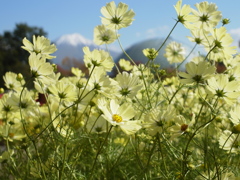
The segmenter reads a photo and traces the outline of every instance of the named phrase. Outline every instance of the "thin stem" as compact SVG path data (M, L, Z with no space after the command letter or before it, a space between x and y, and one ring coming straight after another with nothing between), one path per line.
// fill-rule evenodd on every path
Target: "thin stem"
M116 63L114 61L114 64L116 68L118 73L120 73L120 71ZM109 53L110 54L107 43L106 45L106 48ZM116 38L118 38L117 31L116 29Z
M92 68L88 78L87 77L87 81L85 85L81 94L78 99L81 99L83 94L84 94L84 90L85 91L88 84L92 75L94 70L96 66L94 64L93 68Z
M146 81L144 77L142 69L140 67L140 69L142 76L143 83L145 88L148 100L148 102L150 106L151 107L152 107L151 100L149 93L149 86L147 86Z
M19 177L21 177L21 173L19 172L14 159L12 156L11 152L10 151L9 139L7 136L6 141L7 152L9 157L13 165L13 169L17 172ZM8 133L10 129L10 128L9 126Z
M224 147L229 139L233 134L232 132L225 141L224 144L223 144L221 149L223 150Z
M157 137L156 137L158 134L155 136L155 140L153 145L150 151L149 158L148 156L147 165L146 163L145 167L140 175L142 176L142 177L138 179L142 179L145 174L149 168L150 162L152 157L154 153L153 153L156 147L156 145L158 141Z
M207 59L209 55L217 46L216 45L211 49L210 50L207 55L206 54L205 61Z
M157 137L158 143L159 147L158 145L160 152L163 163L165 172L167 172L164 174L168 174L168 172L165 160L163 153L162 145L159 137L159 133L157 133Z
M106 142L111 131L113 127L113 125L111 125L108 132L107 133L107 134L104 140L100 146L100 148L99 148L95 158L94 161L94 162L92 166L90 174L90 178L89 179L91 180L93 176L94 173L93 172L94 169L96 164L97 159L102 150L104 145Z
M204 127L208 124L212 122L216 117L214 114L214 117L210 120L198 127L193 133L190 137L186 145L185 149L183 153L183 162L186 158L187 160L187 151L191 141L192 141L195 136L200 129ZM184 180L186 175L185 168L184 164L182 162L182 174L183 180Z
M59 172L59 180L62 180L63 173L65 165L66 155L67 147L66 149L67 145L67 142L65 142L64 145L63 155L63 159L62 166Z
M189 53L181 63L177 65L176 69L177 69L185 62L195 49L196 48L198 44L196 43L192 49Z
M122 51L129 59L133 64L137 66L133 59L128 55L122 46L122 45L118 36L117 35L117 39L120 47Z
M183 86L184 85L179 85L179 87L175 92L169 101L169 103L170 105L173 99L176 95L181 89Z
M155 55L159 52L166 42L175 28L179 22L180 21L176 21L175 25L173 27L166 38L165 39L163 43L162 44L155 53L154 55Z
M115 168L120 159L128 144L130 140L130 136L128 139L128 140L124 146L123 149L119 155L117 159L109 171L109 173Z
M134 148L136 155L137 161L139 162L136 164L140 166L140 169L143 169L144 167L141 160L139 156L139 152L137 147L136 149L136 147L133 143L131 138L130 140L132 141L130 141L132 145L133 149ZM135 134L135 139L139 139L138 138Z
M202 105L199 111L197 117L196 115L195 124L197 124L199 118L202 112L204 105L204 103L202 103ZM208 95L207 94L204 100L206 101Z
M45 170L44 170L42 162L37 148L35 141L28 133L26 128L25 119L23 117L22 108L20 105L19 107L21 120L24 132L25 132L28 138L32 143L36 152L36 155L38 160L40 164L40 168L43 174L44 179L47 179L45 174ZM23 92L29 82L30 82L31 78L22 89L20 93L19 105L20 104L22 104L22 98Z
M59 114L58 113L54 119L51 119L51 122L38 134L35 138L35 140L41 136L45 130L47 130L50 126L51 124L52 126L53 121L57 119L60 115L70 108L74 106L78 103L80 103L78 101L81 101L83 99L92 91L90 91L84 95L81 99L77 99L79 100L76 102L62 110Z

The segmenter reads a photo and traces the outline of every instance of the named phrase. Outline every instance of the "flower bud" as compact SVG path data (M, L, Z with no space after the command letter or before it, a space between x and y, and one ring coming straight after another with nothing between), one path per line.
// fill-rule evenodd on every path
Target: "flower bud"
M240 134L240 124L236 125L235 125L232 130L232 133L236 134Z
M57 72L57 65L56 64L52 64L52 66L54 70L54 72Z
M16 78L16 80L21 82L23 79L23 75L20 73L19 73Z
M150 60L154 60L158 55L158 53L155 48L147 48L143 50L143 54Z
M4 93L4 89L2 88L0 88L0 94L3 94Z
M222 24L223 26L230 23L230 19L226 18L225 18L223 19L222 20Z

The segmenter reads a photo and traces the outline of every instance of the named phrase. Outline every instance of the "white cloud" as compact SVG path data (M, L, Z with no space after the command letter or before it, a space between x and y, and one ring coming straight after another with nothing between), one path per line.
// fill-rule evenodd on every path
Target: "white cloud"
M240 28L236 28L238 29L233 29L229 30L229 32L233 39L233 46L237 46L239 50L240 36Z
M162 26L154 28L148 29L146 32L147 37L151 37L160 36L160 37L164 36L168 34L170 30L169 26L165 25L163 26Z
M229 30L229 32L231 35L238 36L240 39L240 28L236 28L238 29L233 29Z
M165 36L169 33L170 29L169 26L165 25L163 26L162 26L154 28L148 29L145 33L147 38L152 38L157 36L160 37Z
M136 35L136 37L141 37L143 35L139 32L137 32Z
M144 32L136 32L135 35L136 37L147 38L147 39L157 37L163 37L167 35L170 31L170 30L169 26L165 25L163 26L157 27L148 29Z

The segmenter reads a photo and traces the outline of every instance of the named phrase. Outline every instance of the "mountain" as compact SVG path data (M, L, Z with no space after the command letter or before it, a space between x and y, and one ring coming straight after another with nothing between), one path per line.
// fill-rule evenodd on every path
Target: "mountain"
M126 48L126 52L135 62L140 63L146 63L148 60L144 55L142 51L143 49L148 48L155 48L156 50L161 46L164 41L164 39L162 38L156 38L152 39L148 39L134 44L127 49ZM169 38L165 44L163 46L159 52L159 54L155 60L155 61L156 64L160 64L160 67L164 69L169 68L174 68L175 66L174 64L170 64L164 56L166 45L167 47L167 44L175 40L171 38ZM188 54L191 50L191 48L187 45L183 43L181 43L185 49L186 53L185 55L189 55ZM118 59L122 59L120 58L127 59L128 59L124 53L121 53L117 58ZM183 70L187 61L185 61L180 67L181 70ZM197 55L196 52L193 52L188 59L190 59L196 55Z
M69 69L73 66L77 66L83 63L83 58L84 54L82 48L88 46L90 50L97 49L104 49L99 46L95 45L94 42L88 39L77 33L72 34L67 34L62 36L55 41L56 46L58 50L53 54L57 57L52 62L59 65L64 69ZM146 48L153 48L158 49L165 39L160 38L155 38L153 39L148 39L134 44L125 50L130 57L137 63L146 63L148 59L144 56L142 50ZM165 44L159 52L159 56L155 59L155 63L161 64L161 68L174 68L174 64L169 64L167 60L163 55L167 44L174 40L170 37ZM110 53L116 63L122 58L128 59L124 53L116 51L116 50L109 48ZM184 46L187 56L191 49L188 45L181 43ZM190 59L197 54L195 52L187 59ZM187 61L179 68L183 70Z
M56 56L56 59L53 60L53 63L57 64L61 66L66 69L67 68L68 68L72 65L67 65L62 61L67 59L71 61L76 61L83 62L83 58L84 54L82 48L86 46L88 46L90 50L97 49L104 49L99 46L95 45L94 42L88 39L77 33L73 33L75 34L67 34L62 36L55 41L55 44L57 48L57 51L52 55ZM114 60L120 53L112 49L109 49L110 53L112 56ZM72 63L70 62L68 61L68 63Z

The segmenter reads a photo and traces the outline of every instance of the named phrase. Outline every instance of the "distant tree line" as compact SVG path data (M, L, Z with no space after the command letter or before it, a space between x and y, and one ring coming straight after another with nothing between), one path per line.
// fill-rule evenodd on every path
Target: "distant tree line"
M4 87L3 75L7 72L10 71L17 73L22 73L25 78L29 79L30 77L30 73L29 69L28 60L29 53L21 48L22 44L22 39L25 37L31 41L32 41L33 34L34 35L38 36L39 35L47 36L47 34L42 28L29 26L25 23L18 23L20 24L16 24L15 28L12 32L10 31L6 31L2 34L0 34L0 87Z

